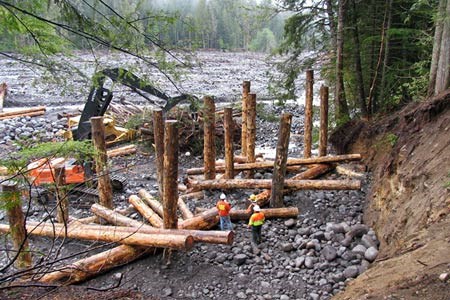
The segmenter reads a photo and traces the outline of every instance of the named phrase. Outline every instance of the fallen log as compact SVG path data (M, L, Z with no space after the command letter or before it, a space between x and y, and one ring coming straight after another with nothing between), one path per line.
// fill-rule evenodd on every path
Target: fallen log
M11 111L5 112L0 112L0 120L2 120L16 117L27 116L41 115L45 113L47 107L43 106L36 106L38 107L27 108L23 108Z
M133 145L128 145L123 147L107 150L107 156L110 158L119 156L123 156L132 154L136 153L137 150L135 145L131 144Z
M136 209L146 220L150 222L151 225L158 228L162 228L163 226L163 221L159 215L153 210L148 206L146 205L142 199L135 195L131 195L129 198L129 201Z
M266 219L275 218L297 218L299 213L299 211L297 207L283 207L281 208L277 208L261 209L261 210L264 214ZM230 218L233 220L248 220L252 213L246 210L239 210L233 209L231 210L230 211Z
M138 195L145 201L147 205L161 217L163 217L163 207L161 203L157 200L149 193L145 190L143 189L141 189L138 191Z
M52 226L39 225L35 226L26 225L27 232L33 235L64 238L68 238L84 240L98 241L119 243L129 245L150 247L169 248L183 250L188 250L192 248L194 243L194 240L192 236L187 236L168 234L130 232L122 232L114 229L114 225L109 231L90 229L84 229L80 230L72 227L67 227L67 229L63 226L59 228ZM5 233L10 233L10 228L8 225L0 224L0 232Z
M47 283L61 282L65 285L81 282L97 275L102 272L106 272L118 266L126 264L135 260L149 253L157 251L155 248L134 247L125 245L121 245L111 249L77 261L65 267L58 271L51 272L46 274L37 281Z
M118 212L109 209L99 204L93 204L91 207L91 211L97 216L105 220L109 223L116 225L123 226L127 226L139 228L145 226L152 227L141 222L125 216ZM82 223L78 221L77 221L73 221L75 222Z
M109 231L122 232L130 234L138 233L147 234L178 235L187 237L192 236L194 242L198 242L216 244L221 244L232 245L234 238L234 233L231 231L220 231L216 230L212 231L176 229L168 229L156 228L143 224L139 227L119 226L108 226L96 224L90 224L88 225L75 222L68 226L69 231L75 230L86 231ZM49 223L29 222L28 225L37 227L42 226L58 230L64 230L64 224L56 223Z
M179 197L184 200L191 199L203 199L204 195L203 191L198 191L200 192L194 192L181 195Z
M76 221L83 224L98 223L99 223L99 218L96 216L89 216L91 217L87 217L79 219L78 219L71 217L70 221ZM116 208L112 211L119 213L121 215L126 216L136 211L133 205L130 204L127 208L123 209ZM101 207L104 207L100 205L98 205Z
M286 164L287 166L298 165L304 165L317 164L330 163L345 162L358 160L362 159L360 154L349 154L347 155L327 156L308 158L292 158L288 159ZM249 163L239 164L234 164L234 171L238 172L238 171L258 169L268 169L273 168L274 161L264 161L262 162ZM204 168L193 168L185 170L188 175L198 175L203 173ZM216 166L216 172L225 172L225 166Z
M188 182L191 190L194 191L210 189L255 189L260 188L267 189L271 188L272 180L268 179L234 179L226 180L220 179L222 180L215 180L193 181ZM289 179L284 181L284 188L295 190L356 190L361 188L361 182L357 180L291 180Z
M364 174L362 173L356 172L347 168L341 166L337 166L336 169L337 173L340 173L338 174L354 177L360 177L358 178L364 177Z
M180 210L181 214L184 219L189 219L194 217L193 213L190 211L188 207L184 201L180 196L178 199L178 209Z
M214 207L194 216L193 218L185 220L179 223L178 224L178 228L181 229L209 229L217 225L219 221L218 210Z

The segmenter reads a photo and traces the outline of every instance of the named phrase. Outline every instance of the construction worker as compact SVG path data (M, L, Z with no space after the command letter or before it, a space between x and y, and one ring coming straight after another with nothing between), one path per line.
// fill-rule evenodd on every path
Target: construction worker
M250 205L247 208L246 212L249 213L253 213L253 208L256 204L257 206L257 198L255 194L251 194L248 199L250 201Z
M233 228L230 218L229 213L230 209L231 211L231 206L229 202L226 200L226 196L223 192L220 196L220 200L217 203L216 207L218 210L219 215L220 219L220 226L221 230L232 230Z
M261 211L260 207L258 205L254 205L253 209L254 213L251 216L249 220L248 227L252 227L252 243L257 245L261 243L261 230L265 220L265 216Z

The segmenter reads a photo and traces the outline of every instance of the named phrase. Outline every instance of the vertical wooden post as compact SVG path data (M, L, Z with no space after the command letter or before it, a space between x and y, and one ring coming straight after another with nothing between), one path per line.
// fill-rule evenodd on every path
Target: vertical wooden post
M224 179L234 179L234 164L233 141L233 133L234 127L233 129L232 108L228 107L224 109L224 124L225 146L225 170Z
M5 99L7 94L7 84L5 83L1 83L0 86L0 112L3 112L4 102Z
M270 203L271 207L283 207L283 193L284 179L286 172L286 165L288 154L288 149L290 134L291 125L292 119L292 115L288 113L284 113L281 118L280 122L280 126L278 134L278 141L276 151L276 155L274 165L271 192L271 196Z
M243 156L247 156L247 111L247 101L248 95L250 92L251 81L243 81L242 103L242 104L242 121L241 142L241 153Z
M212 97L206 96L204 98L204 165L205 169L204 173L204 177L206 180L211 179L215 179L216 174L215 169L215 161L216 157L215 144L215 106L214 101Z
M313 104L313 85L314 81L313 76L313 70L306 70L306 91L305 108L304 131L304 158L311 158L312 131L312 126Z
M56 217L58 222L67 225L69 217L69 204L68 197L65 190L65 168L64 164L60 164L54 167L55 173L55 180L57 192L57 205L56 209L57 213Z
M10 226L11 235L14 249L17 253L15 264L16 267L22 269L27 268L31 266L32 260L26 233L25 221L22 209L20 194L17 188L17 183L10 181L6 181L2 183L2 196L5 205Z
M178 177L178 133L177 122L173 120L165 121L165 134L164 143L165 147L164 152L164 165L163 169L164 179L163 186L164 190L163 197L163 221L165 229L173 229L178 227L177 221L178 185L177 181Z
M108 208L113 209L113 202L112 187L108 170L107 165L107 158L105 138L105 127L103 121L103 117L99 116L95 117L90 118L92 130L92 136L94 147L97 153L97 156L95 161L96 167L96 175L98 178L99 204L100 204Z
M321 101L320 105L320 125L319 148L319 156L326 156L327 154L328 127L328 106L329 88L326 86L322 85L320 89L320 97Z
M246 150L247 158L247 162L252 163L256 161L255 153L256 135L256 94L248 94L247 99L247 152ZM246 178L252 178L254 171L248 171L244 173Z
M154 134L155 152L156 156L157 176L159 196L161 200L163 197L163 177L164 155L164 124L163 113L161 109L153 110L153 130Z

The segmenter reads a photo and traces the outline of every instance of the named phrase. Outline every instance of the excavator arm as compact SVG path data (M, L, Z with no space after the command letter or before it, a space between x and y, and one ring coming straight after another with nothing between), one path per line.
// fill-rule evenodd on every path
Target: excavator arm
M179 103L185 100L187 100L191 102L198 101L197 97L187 94L183 94L175 97L171 97L157 89L153 86L145 81L139 78L131 72L122 68L113 68L103 70L95 74L93 80L94 84L91 88L87 101L82 112L78 126L72 133L75 140L81 140L89 138L91 131L90 118L96 116L103 116L113 98L113 94L111 90L103 87L106 79L109 78L114 82L127 86L153 104L161 107L163 112L167 112ZM164 106L148 97L145 93L147 93L163 100Z

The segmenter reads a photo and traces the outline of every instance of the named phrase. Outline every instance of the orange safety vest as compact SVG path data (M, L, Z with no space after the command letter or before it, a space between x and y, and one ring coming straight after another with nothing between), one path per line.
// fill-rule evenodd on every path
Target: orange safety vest
M229 214L230 208L231 210L231 205L227 202L223 201L219 201L216 206L219 212L219 216L228 216Z
M260 226L264 224L265 219L265 215L261 212L256 212L254 213L253 213L249 220L249 224L247 225L256 226Z

